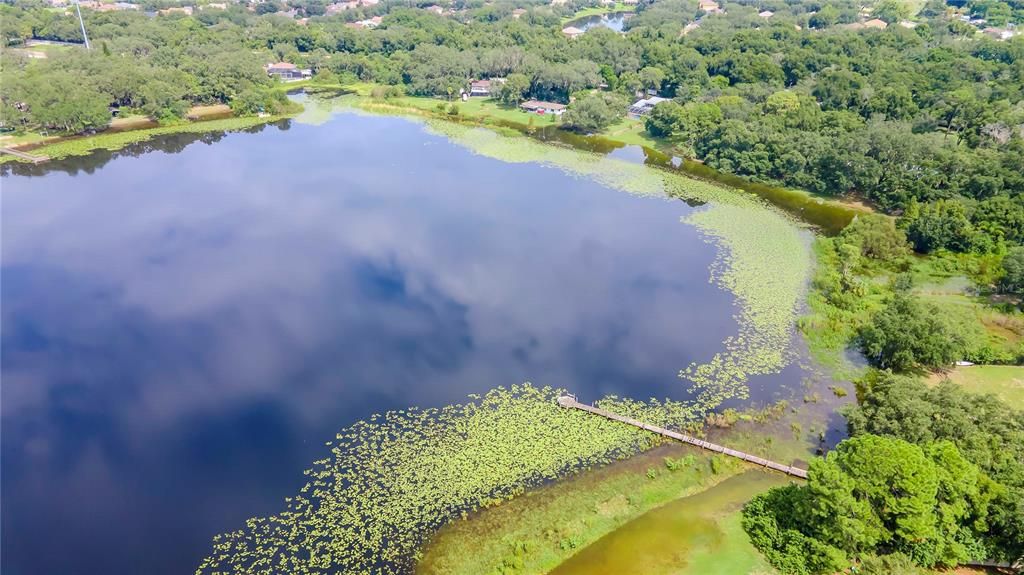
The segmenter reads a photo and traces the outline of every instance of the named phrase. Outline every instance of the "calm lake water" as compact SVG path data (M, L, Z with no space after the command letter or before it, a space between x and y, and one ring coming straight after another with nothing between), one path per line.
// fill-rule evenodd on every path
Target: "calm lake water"
M327 452L322 443L342 427L385 409L449 404L490 388L526 381L569 388L587 401L609 393L641 397L686 397L678 369L711 358L725 337L736 332L732 295L707 282L715 250L679 218L695 208L678 201L633 197L537 164L510 164L472 154L404 119L343 114L318 127L288 122L236 134L173 136L114 153L20 169L2 179L2 441L2 570L4 574L178 574L192 572L216 533L239 527L246 518L276 512L304 481L302 470ZM798 386L801 371L792 366L779 375L754 380L754 396L768 400L785 381Z

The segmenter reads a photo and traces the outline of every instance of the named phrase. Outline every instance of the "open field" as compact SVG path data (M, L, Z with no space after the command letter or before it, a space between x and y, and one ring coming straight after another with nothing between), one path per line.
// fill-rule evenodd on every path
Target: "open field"
M1024 409L1024 366L982 365L960 366L948 372L934 374L928 378L930 382L937 382L944 379L948 379L973 392L993 394L1017 409Z
M445 112L453 106L458 110L458 114L483 121L490 119L504 120L526 124L532 121L535 126L553 125L557 123L556 117L552 115L541 115L528 113L516 107L505 106L495 99L475 97L464 102L457 99L450 102L434 98L412 97L408 96L386 100L388 104L407 107L433 112L439 112L438 106L444 106Z

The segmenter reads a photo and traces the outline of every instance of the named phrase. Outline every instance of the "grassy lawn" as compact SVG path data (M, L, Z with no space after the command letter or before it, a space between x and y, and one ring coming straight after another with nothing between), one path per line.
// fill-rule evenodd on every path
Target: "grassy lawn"
M612 6L591 7L580 10L568 17L562 19L562 24L582 18L617 12L632 12L635 7L624 4L620 2Z
M458 110L458 115L482 121L493 119L509 121L525 124L532 120L535 126L552 125L556 123L556 117L552 115L546 115L530 114L516 107L509 107L496 100L488 98L471 98L467 101L455 100L450 102L443 99L405 96L386 100L388 104L408 107L431 112L438 112L438 106L443 105L446 110L453 104Z
M646 132L644 121L626 118L608 128L601 134L612 140L622 142L628 145L638 145L660 150L670 153L672 145L664 140L654 138Z
M45 136L36 132L28 132L20 134L12 133L0 135L0 146L7 147L40 143L55 138L55 136Z
M947 373L933 375L929 381L936 382L943 379L948 379L969 390L978 393L989 393L997 396L1008 404L1018 409L1024 409L1024 366L980 365L958 367Z

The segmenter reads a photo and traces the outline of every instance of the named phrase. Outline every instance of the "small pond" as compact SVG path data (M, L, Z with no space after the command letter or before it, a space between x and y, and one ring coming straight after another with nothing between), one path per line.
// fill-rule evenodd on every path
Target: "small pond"
M628 19L633 16L633 12L615 12L606 14L583 17L572 21L566 24L566 26L572 26L585 31L598 27L605 27L618 32L622 32Z

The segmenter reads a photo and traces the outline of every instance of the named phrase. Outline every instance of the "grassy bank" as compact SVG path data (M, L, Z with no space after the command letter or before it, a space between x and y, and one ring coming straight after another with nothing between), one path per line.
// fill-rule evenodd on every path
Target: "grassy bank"
M126 131L106 132L90 136L72 137L52 143L46 143L32 150L32 154L55 159L86 155L97 150L118 150L128 145L148 140L157 136L180 133L195 133L240 130L290 117L292 114L259 117L255 116L235 117L208 121L184 122L150 128ZM0 163L20 161L12 156L2 155L0 159Z
M530 114L492 99L470 98L467 102L408 96L385 98L366 97L380 87L362 83L351 90L360 96L355 105L367 111L385 114L398 114L440 119L465 124L487 126L530 134L548 143L555 143L602 154L609 154L618 149L628 146L641 146L646 164L680 172L689 177L702 179L755 194L795 216L830 232L837 232L858 214L872 211L870 207L859 203L813 195L807 191L782 188L751 181L745 178L717 171L697 161L674 158L677 154L671 142L650 136L645 130L643 120L624 119L598 134L585 135L558 129L561 120L553 116Z
M624 573L642 573L646 575L727 575L755 573L765 575L775 572L759 554L742 529L741 510L743 505L753 497L773 487L785 485L791 481L782 475L751 469L723 481L708 489L653 510L628 523L567 560L552 571L548 575L618 575Z
M712 456L673 446L666 446L629 460L533 491L519 498L485 510L445 527L431 542L417 568L417 575L456 575L546 573L577 552L636 517L662 504L709 488L717 483L742 471L740 462L721 460L712 470ZM663 461L667 458L685 463L671 471Z
M706 492L726 480L753 469L749 464L672 442L620 462L531 491L522 496L482 510L447 525L426 545L416 575L454 575L547 573L596 542L651 511L682 498ZM708 512L722 536L690 544L688 553L681 555L673 540L666 541L665 551L652 558L665 573L708 573L697 570L715 563L715 555L726 550L730 553L729 565L764 565L740 527L735 501L731 500ZM716 435L715 440L786 462L809 457L812 444L789 436L774 439L766 432L790 425L787 421L736 426ZM739 498L743 501L761 491L757 489ZM679 571L690 565L691 571Z

